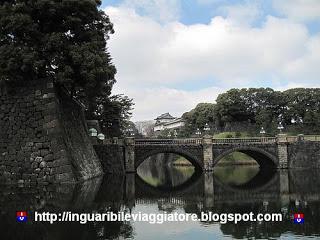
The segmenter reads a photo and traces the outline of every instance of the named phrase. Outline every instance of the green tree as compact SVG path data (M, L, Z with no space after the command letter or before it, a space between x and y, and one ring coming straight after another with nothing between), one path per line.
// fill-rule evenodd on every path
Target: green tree
M208 123L212 131L215 127L215 123L216 119L214 111L215 105L216 104L208 103L199 103L195 108L188 112L184 113L182 117L185 121L185 126L181 133L182 135L187 136L193 135L197 128L202 129L203 129L206 123Z
M126 96L122 95L115 95L108 98L101 97L96 99L96 105L94 105L93 111L87 111L87 119L95 119L99 121L101 128L102 132L108 137L112 137L119 136L123 135L123 134L127 128L132 127L132 124L130 124L129 120L131 116L131 111L134 105L131 99Z
M320 88L296 88L294 89L290 89L283 92L286 102L287 107L284 113L285 118L288 124L292 122L298 124L303 124L307 117L307 121L310 125L312 121L314 123L310 118L312 114L318 112L320 108Z
M42 80L51 79L57 84L61 84L68 88L74 96L85 98L90 103L94 104L96 96L110 96L112 86L115 82L114 77L116 70L111 62L111 58L106 48L106 41L113 32L113 27L105 13L98 8L102 2L98 0L83 0L79 1L71 0L54 1L50 0L2 0L0 6L0 81L13 84L33 80Z
M248 104L246 100L246 95L244 94L245 90L243 88L242 90L238 89L232 89L224 93L219 95L216 101L217 102L216 106L215 111L216 114L220 124L223 125L228 122L235 122L246 121L250 119L251 118L252 119L251 113L249 111L250 106Z
M320 123L319 119L320 111L320 88L296 88L294 89L290 89L283 92L284 97L286 102L286 107L283 115L285 121L287 125L291 125L293 131L298 131L308 133L319 133L319 127Z
M122 95L110 96L115 79L116 69L106 48L106 42L114 31L113 26L108 17L100 8L101 0L63 0L59 1L47 0L3 0L0 4L0 85L13 86L9 89L13 89L22 83L27 83L31 81L53 81L56 86L62 86L67 89L71 96L80 100L87 106L86 117L98 119L104 132L111 136L120 135L122 129L129 118L132 107L132 100Z
M247 121L251 123L256 124L258 128L263 127L268 130L275 128L274 123L278 121L282 117L284 110L286 106L286 102L282 93L274 90L270 88L247 88L242 89L232 89L218 96L215 111L220 124L223 128L227 122L238 122Z
M267 133L273 135L279 132L277 128L280 121L284 125L287 132L295 133L308 133L315 134L320 132L320 88L302 88L290 89L284 92L276 91L270 88L244 88L242 89L232 89L219 95L215 105L208 103L199 104L196 108L182 115L186 121L186 125L184 129L185 135L191 134L198 128L202 128L206 122L213 124L213 129L224 129L227 123L247 122L256 125L256 135L263 126Z

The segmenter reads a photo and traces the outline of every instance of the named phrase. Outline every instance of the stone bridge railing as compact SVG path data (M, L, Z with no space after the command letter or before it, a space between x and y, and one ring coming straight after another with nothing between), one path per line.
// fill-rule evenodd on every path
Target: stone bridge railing
M320 135L300 135L296 136L286 136L285 138L286 142L296 142L300 140L311 141L313 141L320 142Z
M188 138L184 139L135 139L135 145L175 145L198 145L202 144L202 139L200 138Z
M186 139L135 139L135 145L200 145L204 142L202 138L188 138ZM216 138L212 138L212 143L215 144L230 144L249 143L247 144L256 143L272 143L272 144L277 142L277 138L275 137L257 137L253 138L222 138L220 139Z
M212 138L212 144L269 144L274 144L280 142L288 142L286 143L301 141L301 140L310 141L320 141L320 135L309 135L287 136L286 135L280 136L280 135L276 137L255 137L233 138ZM135 139L135 145L199 145L203 144L203 138L187 138L185 139Z
M277 142L277 137L253 137L251 138L223 138L219 139L217 138L213 138L213 144L235 144L248 143L248 144L255 143L253 144L259 143L264 144L268 143L273 144Z
M274 144L278 142L285 142L290 143L299 141L303 140L308 141L315 141L320 142L320 135L306 135L290 136L282 135L284 136L270 137L255 137L233 138L212 138L212 144L260 144L258 143L265 144ZM199 145L203 144L203 138L182 138L180 139L134 139L134 144L137 145ZM110 144L123 145L123 139L113 138L115 139L108 139L102 140L103 144ZM97 139L94 139L94 144L97 144Z
M203 139L201 138L188 138L186 139L135 139L135 145L199 145L203 144ZM273 144L277 142L277 137L255 137L251 138L212 138L212 143L215 144L234 144L249 143L247 144L256 143L271 143Z

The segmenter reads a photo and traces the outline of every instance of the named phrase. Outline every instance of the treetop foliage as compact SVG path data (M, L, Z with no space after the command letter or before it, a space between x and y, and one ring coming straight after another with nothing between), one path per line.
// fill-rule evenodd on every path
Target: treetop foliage
M19 83L25 83L36 80L42 81L51 80L57 85L64 86L73 97L81 100L87 106L86 117L90 119L99 119L105 134L112 136L121 135L121 130L125 125L130 116L133 104L131 99L122 95L110 96L115 79L116 69L106 47L106 43L110 35L114 33L113 26L108 17L100 8L101 0L1 0L0 6L0 86L4 84L17 87Z
M99 121L102 132L109 137L119 136L122 135L127 128L131 127L129 120L131 116L134 103L130 98L122 94L114 95L108 98L102 98L104 97L97 98L95 107L93 108L94 110L87 113L87 119L95 119Z
M94 0L2 0L0 6L0 81L11 82L16 82L40 79L51 79L56 83L62 84L71 90L73 94L83 94L90 98L99 95L109 95L113 84L116 71L106 50L106 41L113 32L113 26L104 12L98 9L102 1Z
M215 131L223 129L228 123L246 122L256 126L258 131L262 127L268 131L273 132L277 131L277 127L280 122L287 127L300 127L299 130L305 129L305 131L315 133L320 131L320 88L297 88L284 91L276 91L270 88L245 88L241 89L231 89L226 92L219 95L216 100L216 104L210 103L203 103L199 104L189 112L182 115L186 122L185 130L191 135L197 128L202 129L207 122Z

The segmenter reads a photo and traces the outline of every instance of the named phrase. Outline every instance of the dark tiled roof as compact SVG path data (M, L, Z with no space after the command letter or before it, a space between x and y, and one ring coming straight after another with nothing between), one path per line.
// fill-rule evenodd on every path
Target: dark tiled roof
M155 120L164 119L174 119L176 118L172 116L168 113L165 113L161 115L156 118Z

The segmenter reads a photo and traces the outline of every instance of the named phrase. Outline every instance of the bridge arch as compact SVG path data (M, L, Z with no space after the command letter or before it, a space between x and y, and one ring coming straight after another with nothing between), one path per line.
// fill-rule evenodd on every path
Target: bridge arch
M234 152L240 152L245 154L249 156L253 159L259 164L260 168L276 168L278 165L279 160L276 156L262 148L250 146L233 146L232 148L224 151L217 156L214 160L214 165L217 165L221 159L230 154Z
M198 153L197 153L190 151L190 149L182 147L157 147L149 149L147 148L140 149L140 151L135 150L135 169L136 169L149 157L162 153L172 153L178 155L179 155L185 158L195 167L196 171L201 171L203 167L203 163L202 150Z

